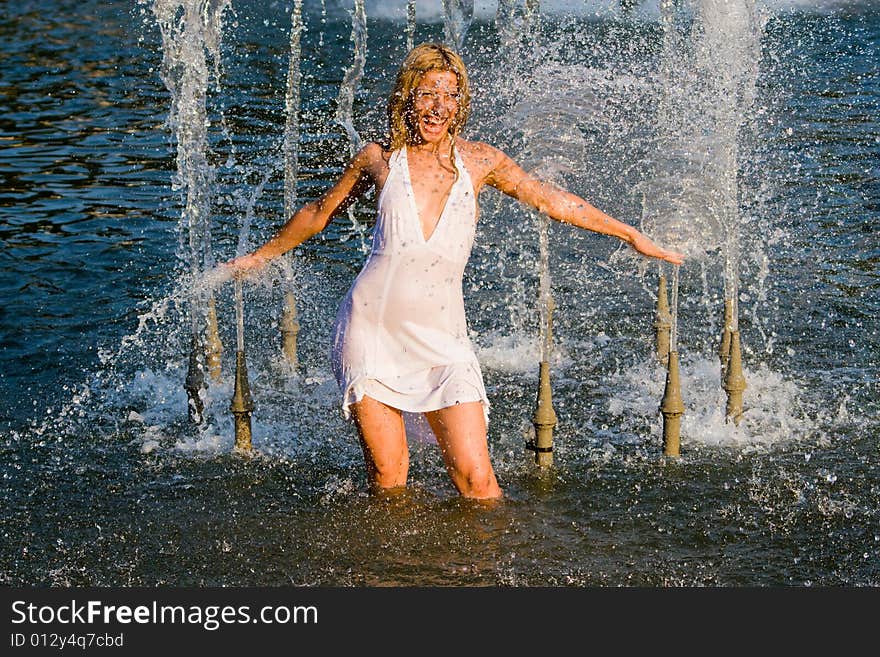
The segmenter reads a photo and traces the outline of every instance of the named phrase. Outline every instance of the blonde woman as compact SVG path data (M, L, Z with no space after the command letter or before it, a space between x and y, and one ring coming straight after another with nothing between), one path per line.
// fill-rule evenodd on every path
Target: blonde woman
M659 247L634 228L618 221L574 195L532 177L499 149L459 137L469 115L470 91L465 65L457 54L441 44L422 44L412 49L401 66L388 106L388 143L369 143L355 156L333 187L317 200L299 209L274 237L253 252L229 262L236 276L258 269L324 229L336 215L373 185L379 195L370 256L339 308L334 330L333 369L342 392L343 413L354 419L364 453L369 483L374 490L406 486L409 459L403 412L423 413L435 434L453 484L462 496L481 499L499 498L502 494L490 461L487 442L488 401L477 359L468 337L462 294L462 275L472 247L478 211L477 197L485 184L494 187L561 222L619 238L644 255L680 264L683 255Z

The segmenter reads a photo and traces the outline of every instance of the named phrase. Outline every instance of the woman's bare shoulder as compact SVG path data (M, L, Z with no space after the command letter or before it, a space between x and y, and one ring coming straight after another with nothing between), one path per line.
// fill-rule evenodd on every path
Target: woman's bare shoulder
M356 162L362 165L374 165L382 163L387 163L390 157L391 152L384 149L382 145L378 142L367 142L361 149L355 157Z
M385 149L381 143L377 142L367 142L355 156L351 163L351 169L357 171L359 175L368 175L374 184L381 186L389 170L389 162L392 152Z
M499 149L485 142L464 140L460 138L456 140L456 144L466 161L470 169L479 172L482 178L497 167L507 156Z
M473 141L456 138L456 146L460 149L463 154L471 156L472 158L481 159L487 162L494 162L504 157L504 153L499 149L485 142L479 141Z

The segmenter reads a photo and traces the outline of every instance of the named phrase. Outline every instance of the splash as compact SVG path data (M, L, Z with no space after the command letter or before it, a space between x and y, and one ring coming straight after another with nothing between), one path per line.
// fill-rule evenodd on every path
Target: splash
M517 333L504 333L495 331L480 336L476 349L480 364L487 369L505 373L524 374L530 377L536 376L536 364L541 360L544 347L540 336ZM556 344L548 359L555 369L564 369L572 363L573 359L564 345Z
M686 408L682 423L682 445L699 444L710 446L765 447L776 444L820 439L821 417L812 416L800 386L763 365L751 370L746 369L745 374L751 383L744 398L746 412L739 426L726 420L718 361L697 355L686 355L681 362L681 384ZM636 364L610 378L609 385L615 392L609 403L609 410L625 428L640 416L659 436L658 401L662 395L665 378L663 369L652 362Z

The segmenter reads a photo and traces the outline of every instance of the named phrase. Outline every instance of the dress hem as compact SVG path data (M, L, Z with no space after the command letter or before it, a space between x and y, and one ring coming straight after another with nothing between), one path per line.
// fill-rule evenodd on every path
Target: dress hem
M482 405L486 421L488 426L490 404L482 382L482 377L477 366L471 363L462 363L477 380L471 382L468 377L453 373L445 378L439 387L430 391L430 396L435 399L434 403L421 402L410 393L400 392L377 376L362 375L349 382L343 389L342 402L342 413L346 420L351 420L350 406L362 400L364 396L368 396L380 402L404 412L417 413L424 413L442 409L463 403L478 402ZM457 395L456 401L436 406L437 402L443 401L443 391L454 381L464 383L469 389L467 394ZM374 382L384 389L377 392L374 386L370 391L370 382Z

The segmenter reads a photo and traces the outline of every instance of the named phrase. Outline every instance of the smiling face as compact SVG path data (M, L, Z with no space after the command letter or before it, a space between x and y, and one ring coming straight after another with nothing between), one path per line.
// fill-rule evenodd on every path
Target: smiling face
M426 43L415 47L408 54L398 71L394 87L388 102L388 146L392 151L409 144L438 144L448 137L455 138L467 122L470 105L470 87L464 63L456 53L442 44Z
M446 70L430 70L423 75L413 90L409 108L409 124L414 136L418 136L420 143L439 144L444 140L453 128L458 112L460 100L458 77L454 72Z

